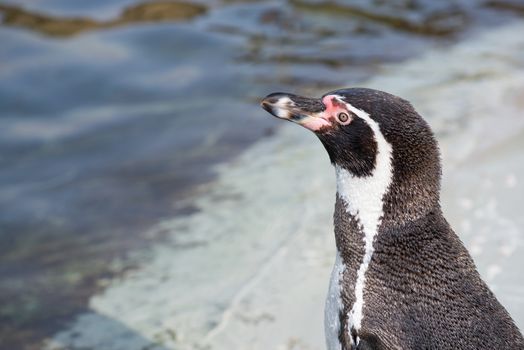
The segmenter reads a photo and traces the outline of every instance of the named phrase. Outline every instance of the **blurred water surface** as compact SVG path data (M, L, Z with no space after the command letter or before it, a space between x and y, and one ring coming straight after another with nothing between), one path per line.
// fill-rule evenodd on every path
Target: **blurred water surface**
M0 1L0 343L8 349L38 348L41 340L53 333L85 308L88 299L95 291L103 289L107 280L133 267L132 253L163 237L146 230L156 222L172 215L189 215L197 210L189 199L199 194L199 186L213 179L212 165L235 156L256 140L272 133L276 124L257 109L257 99L275 90L314 94L361 81L379 72L384 63L399 62L432 48L467 39L477 28L503 23L522 14L522 6L517 3L478 1L361 1L331 2L296 0L284 1L212 1L188 2L116 0L110 1L22 0Z

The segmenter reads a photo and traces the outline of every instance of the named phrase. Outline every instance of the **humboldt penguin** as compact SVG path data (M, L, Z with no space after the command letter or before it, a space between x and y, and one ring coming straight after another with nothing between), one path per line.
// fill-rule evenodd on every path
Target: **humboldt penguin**
M334 229L337 252L327 297L325 315L325 331L328 350L371 349L472 349L524 349L523 337L508 313L481 278L469 253L443 216L439 202L441 169L438 145L429 126L408 101L384 92L362 88L351 88L330 92L320 98L308 98L287 93L272 93L262 101L261 106L276 117L299 124L315 133L325 148L335 169L337 189L334 218Z

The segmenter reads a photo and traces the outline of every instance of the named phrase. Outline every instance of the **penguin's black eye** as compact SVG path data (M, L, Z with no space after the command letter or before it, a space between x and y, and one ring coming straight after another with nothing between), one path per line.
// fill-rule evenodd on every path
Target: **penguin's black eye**
M337 115L337 119L342 123L346 123L349 119L349 115L346 113L342 112Z

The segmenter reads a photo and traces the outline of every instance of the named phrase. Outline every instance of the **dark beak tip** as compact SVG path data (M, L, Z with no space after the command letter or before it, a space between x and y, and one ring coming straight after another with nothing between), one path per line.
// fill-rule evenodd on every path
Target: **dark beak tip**
M275 92L268 95L263 99L266 100L277 100L281 98L282 97L287 97L292 96L291 94L282 92Z
M279 92L275 92L268 95L262 100L262 104L267 103L271 105L277 103L280 99L285 97L290 98L293 96L293 95L286 93Z
M270 113L272 112L272 108L271 103L270 103L264 99L265 100L262 100L260 104L261 108L262 108L268 112Z
M276 92L268 95L261 101L260 106L269 113L275 116L277 115L274 112L274 106L281 98L286 97L290 98L289 97L293 96L293 95L286 93L280 92Z
M260 106L265 109L266 108L270 105L268 101L265 99L260 102Z

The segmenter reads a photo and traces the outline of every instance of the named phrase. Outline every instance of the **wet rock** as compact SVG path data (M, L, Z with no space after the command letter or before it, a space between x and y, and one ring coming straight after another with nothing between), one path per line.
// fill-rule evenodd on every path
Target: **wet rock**
M502 1L496 0L498 1L487 1L485 4L486 7L495 9L500 10L508 10L520 15L524 15L524 3L521 1Z
M40 14L26 10L20 7L6 5L0 4L0 11L3 15L2 24L12 26L25 28L40 32L40 33L53 36L62 36L73 35L83 31L90 30L100 27L101 24L93 20L85 18L75 18L71 19L67 18L57 18Z
M133 23L144 22L181 21L189 20L206 12L206 7L203 5L180 2L174 2L163 1L159 2L149 2L133 6L124 10L118 18L108 21L98 21L88 18L64 18L45 15L26 10L21 7L0 4L0 11L3 15L2 24L17 27L21 27L36 31L46 35L53 36L63 37L75 35L87 31L115 27Z
M189 20L206 12L206 7L202 5L198 4L179 2L163 1L165 2L157 2L145 3L130 7L125 9L121 17L120 21L124 22L153 21L155 22L162 21Z
M422 35L437 36L448 36L459 32L465 28L468 20L467 12L463 9L453 4L442 9L438 9L426 12L410 13L415 9L419 9L415 2L410 1L405 3L403 7L393 5L386 3L371 7L363 5L349 4L345 4L333 2L316 2L301 0L290 0L291 4L300 10L307 11L313 11L333 15L360 18L369 21L375 22L394 29L398 30Z

